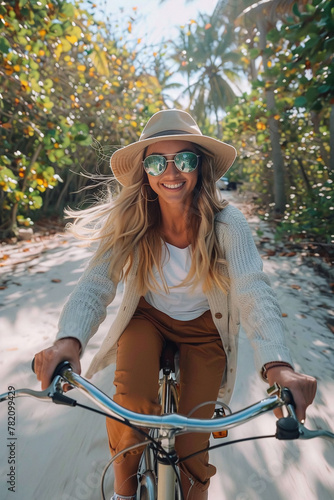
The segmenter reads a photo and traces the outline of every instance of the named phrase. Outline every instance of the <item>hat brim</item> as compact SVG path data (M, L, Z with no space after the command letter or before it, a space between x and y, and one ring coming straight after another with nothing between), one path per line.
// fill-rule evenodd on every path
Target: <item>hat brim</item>
M167 135L145 139L131 144L119 149L112 154L110 161L110 165L114 175L118 182L124 186L130 186L132 182L132 173L140 166L143 159L143 153L146 148L152 144L159 142L172 141L188 141L204 148L213 156L215 175L214 181L216 181L225 174L232 165L236 157L236 150L233 146L208 136L191 134L182 134L178 135Z

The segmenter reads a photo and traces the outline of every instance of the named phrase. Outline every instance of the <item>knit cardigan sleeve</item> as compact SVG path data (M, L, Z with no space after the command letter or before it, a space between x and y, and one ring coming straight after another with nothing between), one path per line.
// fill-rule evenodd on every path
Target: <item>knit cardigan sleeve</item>
M235 207L229 205L218 215L216 224L218 236L222 242L230 280L230 292L231 314L235 316L239 315L241 322L253 347L257 369L260 371L264 364L268 362L281 360L292 364L290 353L285 343L285 326L283 322L281 310L267 275L263 271L263 264L257 249L249 226L243 214Z
M87 268L78 282L74 290L69 297L63 309L60 317L58 326L59 328L56 340L67 337L75 337L81 342L82 354L89 340L96 332L99 326L106 317L107 307L115 297L117 286L110 280L108 271L109 265L109 261L107 257L98 264Z

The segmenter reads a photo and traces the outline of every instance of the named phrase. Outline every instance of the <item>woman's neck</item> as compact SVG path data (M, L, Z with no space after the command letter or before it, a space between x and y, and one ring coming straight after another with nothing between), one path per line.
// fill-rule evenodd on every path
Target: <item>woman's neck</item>
M180 248L185 248L192 243L192 231L189 223L191 207L191 202L185 203L165 203L164 200L159 200L161 219L161 236L166 242Z
M163 239L168 243L174 246L181 248L185 248L191 244L191 231L189 227L188 220L188 215L179 213L177 218L170 215L164 217L162 213L161 234Z

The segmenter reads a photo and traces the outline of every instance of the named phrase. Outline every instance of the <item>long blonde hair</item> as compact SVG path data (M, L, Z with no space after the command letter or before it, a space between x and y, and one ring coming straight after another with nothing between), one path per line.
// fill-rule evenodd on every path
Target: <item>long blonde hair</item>
M137 282L136 280L138 294L145 295L148 290L157 291L159 287L154 275L155 269L159 272L166 291L168 290L162 271L162 253L161 216L158 198L154 191L148 186L147 175L142 169L133 170L131 186L120 188L115 196L109 190L107 199L88 209L74 211L66 210L67 216L75 220L67 227L76 237L100 243L89 266L93 266L108 258L110 279L116 283L127 277L136 259L138 259ZM188 276L182 283L195 287L202 282L204 292L216 285L227 294L229 286L229 280L224 269L225 263L215 230L215 215L226 206L227 202L219 199L214 179L213 158L205 149L197 147L202 157L198 179L195 189L188 222L192 239L191 243L192 261Z

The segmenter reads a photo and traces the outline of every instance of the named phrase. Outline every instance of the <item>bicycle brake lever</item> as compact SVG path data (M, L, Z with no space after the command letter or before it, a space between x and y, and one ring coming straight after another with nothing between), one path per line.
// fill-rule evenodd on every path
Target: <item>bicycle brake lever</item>
M311 430L305 427L304 423L300 422L297 418L295 411L295 406L292 394L290 390L286 388L281 388L276 382L275 385L269 388L267 391L269 395L275 394L279 396L284 402L288 412L290 418L296 421L298 425L299 439L305 439L303 440L311 439L317 437L321 437L326 438L330 440L334 439L334 433L326 430L321 429L315 430Z
M334 438L334 433L331 432L323 429L313 430L307 429L300 421L299 424L299 435L300 433L299 439L305 439L303 440L311 439L317 437L321 437L326 438L329 440L333 440Z
M283 388L281 391L283 400L286 401L286 407L289 415L291 417L298 423L299 439L311 439L317 437L322 437L330 439L334 439L334 433L321 429L315 430L311 430L305 427L304 422L300 422L297 417L295 411L295 406L291 392L289 389ZM290 401L289 404L287 401Z
M8 392L0 395L0 402L7 400L10 397L25 396L25 395L48 401L49 399L51 402L53 397L55 393L62 394L62 390L60 380L61 382L61 377L57 376L52 381L48 388L42 391L37 391L26 388L20 389L13 391Z

